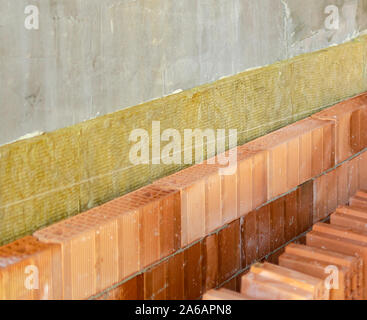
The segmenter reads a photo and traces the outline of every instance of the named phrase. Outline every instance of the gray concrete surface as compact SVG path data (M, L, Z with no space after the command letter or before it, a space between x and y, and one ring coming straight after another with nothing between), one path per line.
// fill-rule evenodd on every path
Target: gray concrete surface
M349 40L367 28L367 0L143 0L0 0L0 145L13 141L29 133L50 131L170 94L178 90L184 90L256 67L262 66L300 54L320 49ZM336 5L340 13L339 30L325 30L325 7L331 4ZM38 30L27 30L23 24L27 16L23 11L27 5L36 5L40 12Z

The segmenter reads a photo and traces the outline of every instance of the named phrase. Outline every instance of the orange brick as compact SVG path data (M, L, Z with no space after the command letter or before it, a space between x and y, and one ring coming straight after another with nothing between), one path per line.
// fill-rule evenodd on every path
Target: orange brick
M354 158L348 162L348 175L349 179L348 183L349 189L349 194L350 196L355 194L359 189L360 188L359 183L359 160L358 158Z
M242 269L250 265L256 261L259 257L259 245L258 232L257 215L257 211L253 211L246 215L243 219L242 224L241 235L242 243L241 247L242 251Z
M179 216L177 212L178 192L174 190L163 190L153 186L148 186L119 198L99 207L60 222L35 233L36 237L45 242L61 243L64 286L64 299L82 299L87 298L116 283L174 251L178 249L177 232L173 223L174 217ZM160 229L161 225L165 232L163 241L160 237ZM166 215L171 215L170 223L167 223Z
M299 206L298 202L297 191L295 191L285 196L285 205L284 228L284 238L285 242L287 242L291 240L297 236L298 234L298 214Z
M283 197L276 200L270 204L270 234L271 232L270 239L270 251L277 249L285 243L284 232L285 228L284 224L285 218L285 208L284 197Z
M357 206L339 206L336 210L336 212L354 216L363 218L367 217L367 209L361 208Z
M339 212L332 214L330 218L330 221L332 225L336 225L348 227L352 229L354 229L367 232L367 214L365 218L357 217L349 214L337 213Z
M297 189L298 206L297 227L298 234L301 234L306 231L312 226L313 222L313 184L313 180L304 184Z
M290 140L287 145L287 191L296 187L300 184L300 138L296 138L291 140Z
M208 234L213 231L220 227L222 220L223 222L222 212L221 189L221 179L222 179L220 175L213 175L208 177L206 181L205 198L206 207L205 208L205 233Z
M222 288L223 289L215 290L211 290L204 294L202 300L249 300L249 298L234 291Z
M238 201L238 216L244 216L250 212L254 209L253 202L253 162L252 153L250 153L245 151L245 152L238 156L238 189L237 187L238 195L237 194ZM239 154L241 151L239 147Z
M336 160L338 164L347 159L367 146L367 141L365 138L366 134L363 122L366 118L366 107L367 95L363 94L352 99L349 99L334 106L326 109L314 115L313 118L329 120L333 120L335 122L336 130Z
M329 290L326 289L322 280L297 271L273 264L269 263L265 263L261 264L257 263L251 267L251 271L250 272L272 280L278 281L303 290L312 293L313 299L318 300L329 300Z
M314 177L320 174L324 171L323 152L324 141L323 140L323 129L322 127L312 131L312 152L311 173L313 177Z
M359 157L359 185L361 189L367 190L367 152L363 152ZM365 130L365 131L367 135L367 130Z
M167 271L168 277L167 284L168 282L167 295L167 300L183 300L185 296L184 288L185 288L184 272L185 260L184 252L181 252L169 258L168 262Z
M61 299L62 295L62 288L61 249L59 245L55 244L45 244L40 242L34 237L28 236L6 245L0 248L0 300L44 300ZM26 284L37 286L33 289L27 289Z
M350 285L348 284L346 295L350 298L351 296L354 299L361 299L361 292L357 292L358 283L361 283L362 280L357 278L362 278L363 266L363 262L360 258L353 255L348 255L328 249L322 247L322 243L318 242L319 239L311 237L308 237L309 244L317 246L308 246L304 245L292 244L288 245L285 249L285 253L294 256L298 256L307 259L317 260L319 263L323 263L336 266L340 268L345 268L349 271L348 276L350 279Z
M263 257L270 253L271 249L271 232L270 230L271 226L270 209L268 205L263 207L256 211L257 219L258 241L258 257L262 258Z
M185 262L184 267L184 286L185 300L194 300L200 298L203 292L202 261L202 243L198 242L184 251L184 258Z
M217 287L218 283L219 271L218 272L219 264L219 255L218 238L218 234L213 234L204 239L203 244L204 245L203 250L203 268L204 290L207 291Z
M219 264L218 268L219 274L219 284L227 280L237 272L241 269L241 262L240 225L240 221L236 220L226 227L219 232L218 240L219 258Z
M330 214L336 210L337 206L338 197L337 180L337 174L335 170L318 177L314 182L314 222L322 220Z
M337 230L337 226L328 227L324 224L316 224L313 231L307 234L307 245L321 247L338 252L350 255L354 255L359 256L363 259L363 289L363 297L365 298L367 294L366 287L367 289L367 270L366 266L367 256L367 244L364 240L365 237L363 235L348 231ZM318 231L322 229L322 232Z
M336 154L335 153L336 147L335 134L336 132L335 123L334 123L330 121L323 128L323 171L326 171L334 167L336 163L335 158Z
M230 223L240 216L237 212L238 205L237 196L237 173L232 175L222 175L221 177L222 181L221 185L222 197L222 224Z
M104 298L106 300L144 300L144 275L140 274L122 284L116 288L111 290L107 294Z
M268 201L268 168L267 161L268 153L269 152L265 151L254 154L253 159L253 199L252 203L254 209L260 206Z
M326 272L331 263L321 261L311 258L307 258L300 256L284 253L279 258L279 265L286 268L301 272L321 280L324 282L328 280L329 274ZM337 283L338 289L330 289L330 300L352 300L351 289L351 280L349 272L351 272L346 268L341 266L337 266L338 270L338 278L339 282Z
M338 205L344 205L348 203L349 201L349 168L348 163L343 163L340 167L336 168L337 181L338 187L337 185L338 190L337 195L338 193Z
M251 272L242 277L241 284L241 294L252 297L252 299L271 300L313 300L313 294L308 291L295 287L283 282L261 276Z
M367 209L367 202L364 198L356 196L354 196L350 198L349 203L352 206L361 207L359 208Z
M168 277L167 270L168 262L166 261L161 262L161 263L144 273L144 300L166 300L168 283Z
M156 181L154 184L160 188L174 189L180 192L181 198L181 248L205 236L207 232L217 229L221 226L223 217L218 210L218 199L222 199L222 187L217 184L222 180L218 178L218 169L217 165L210 165L204 163L187 168L174 174ZM234 206L238 206L236 202Z
M300 138L300 166L299 170L300 174L300 183L304 183L312 178L312 131L308 132L305 132Z

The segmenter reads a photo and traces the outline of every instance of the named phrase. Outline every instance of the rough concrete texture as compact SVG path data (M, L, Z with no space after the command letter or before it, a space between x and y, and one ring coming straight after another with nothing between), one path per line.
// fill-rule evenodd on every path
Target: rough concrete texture
M136 128L144 128L152 137L152 121L160 121L161 129L176 128L182 136L185 128L213 128L230 129L238 129L238 143L241 144L286 125L346 98L367 90L366 72L367 37L361 37L348 43L243 73L186 91L155 100L130 108L36 137L0 147L0 244L8 242L61 219L81 212L136 189L157 179L182 169L184 165L147 164L143 165L132 165L128 155L133 143L128 141L131 131ZM167 144L162 141L162 148Z
M222 77L236 74L250 68L271 64L298 54L312 51L340 43L355 36L367 26L367 0L190 0L175 1L167 0L56 0L0 0L0 104L0 145L13 141L29 133L52 131L147 101L217 80ZM325 6L336 3L340 12L340 30L324 31L323 24L328 15L324 13ZM40 21L39 30L28 30L24 27L25 7L30 4L37 5L40 11Z
M365 30L367 26L367 0L282 0L286 13L286 20L288 51L288 56L295 56L304 53L322 49L329 46L339 44L345 41L356 37L360 32Z

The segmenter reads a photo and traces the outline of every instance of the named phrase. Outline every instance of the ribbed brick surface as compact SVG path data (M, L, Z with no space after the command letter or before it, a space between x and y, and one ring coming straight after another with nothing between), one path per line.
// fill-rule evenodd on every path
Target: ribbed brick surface
M4 299L9 300L21 300L58 299L62 298L62 289L61 250L60 245L46 244L38 241L36 238L29 236L4 246L0 248L0 300Z
M180 245L179 231L180 222L178 193L172 190L162 190L153 186L148 186L96 208L38 231L34 234L39 240L50 243L60 243L62 247L64 286L64 299L83 299L103 290L134 273L174 252Z

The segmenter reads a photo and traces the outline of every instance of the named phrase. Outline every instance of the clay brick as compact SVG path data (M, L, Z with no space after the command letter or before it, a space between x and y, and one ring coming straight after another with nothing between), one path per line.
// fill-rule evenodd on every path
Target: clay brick
M367 209L367 203L366 199L357 196L353 196L352 198L351 196L349 203L351 206L355 206L360 208Z
M272 199L288 191L287 180L288 172L287 161L288 157L288 153L287 144L282 144L269 150L269 199Z
M271 230L270 232L271 224L270 212L270 208L268 205L263 207L256 211L257 219L258 241L258 257L261 258L265 257L271 250Z
M268 201L268 167L267 163L268 153L269 152L265 151L254 154L253 159L253 198L252 205L253 203L253 208L257 208Z
M161 257L160 252L160 239L159 235L160 227L160 212L159 203L153 202L143 208L139 216L139 224L140 228L139 233L140 255L140 262L141 268L146 267L153 263L158 261Z
M62 272L61 265L61 249L59 245L55 244L46 244L39 242L35 237L27 236L27 237L17 240L0 248L0 300L46 300L61 299L62 295L62 280L61 276ZM26 284L28 280L32 286L32 279L37 279L37 272L38 270L38 288L32 289L27 289ZM28 269L36 266L37 270Z
M361 189L367 190L367 152L363 152L359 157L359 185ZM367 135L367 130L365 130L365 131Z
M174 189L180 192L181 198L181 248L204 237L207 233L221 227L223 218L221 213L219 213L218 202L220 198L222 202L223 188L217 184L222 183L222 179L218 178L219 173L217 165L211 165L203 163L188 168L154 182L154 185L160 188ZM233 206L237 207L237 201ZM229 194L226 190L225 195Z
M219 274L219 284L227 280L237 272L241 269L241 247L240 240L241 242L240 227L240 220L238 219L219 232L218 240L219 256L219 264L218 268Z
M204 294L202 300L249 300L249 298L234 291L223 288L222 289L216 290L211 290Z
M106 297L104 298L107 300L144 300L144 275L140 274L122 284L116 288L108 292Z
M300 138L296 138L291 140L287 143L287 191L296 187L300 184Z
M322 127L312 131L312 152L311 173L313 177L314 177L320 174L324 171L323 152L323 144L324 146L323 137L323 129Z
M362 121L365 121L366 103L367 98L365 94L359 96L340 103L332 107L326 109L314 115L313 118L329 120L333 120L335 122L336 130L336 159L337 163L340 163L347 159L367 146L365 136L365 129Z
M241 284L241 294L252 297L252 299L271 300L313 300L313 294L297 287L292 286L287 283L267 278L251 272L242 277Z
M203 292L202 263L202 244L203 243L199 242L188 248L184 252L184 262L185 260L184 269L184 300L193 300L197 299L201 296Z
M181 224L181 211L180 194L176 190L168 189L163 190L153 185L151 185L135 191L95 209L98 214L118 222L118 239L119 271L119 278L123 279L129 276L143 268L174 252L180 248Z
M252 153L246 152L241 153L241 146L237 149L239 150L238 159L238 169L237 167L238 172L238 176L237 180L238 184L237 190L238 192L237 196L238 200L238 212L237 210L239 216L244 216L250 212L254 209L253 202L253 161Z
M98 261L96 246L96 230L98 226L96 220L93 227L86 221L85 214L82 214L66 220L34 233L36 237L43 242L50 243L60 243L62 252L63 288L63 299L85 299L97 293L97 270L96 265Z
M361 208L357 206L339 206L336 210L336 212L354 216L363 218L367 217L367 209Z
M328 122L323 128L323 171L326 171L334 167L336 163L335 158L336 143L335 136L336 130L335 123L331 122Z
M310 180L313 177L312 172L312 131L307 132L307 130L300 138L300 165L299 169L300 175L300 184Z
M297 271L311 276L319 279L325 283L330 275L327 272L330 263L311 258L307 258L300 256L284 253L279 258L279 265L283 267ZM338 289L330 289L330 300L352 300L351 289L351 276L350 271L345 267L340 266L336 266L338 269L338 278L339 282L337 283Z
M340 268L347 268L349 271L350 283L352 284L348 288L347 294L354 299L361 299L362 292L360 287L360 292L357 291L358 283L362 284L363 268L363 261L360 257L353 255L341 253L340 251L334 251L329 248L323 248L322 244L317 239L307 236L308 241L308 245L302 245L292 244L288 245L285 249L285 253L288 254L308 259L314 259L320 262L325 263L336 266Z
M336 210L338 201L337 178L336 171L335 170L318 177L314 182L314 223L324 219L330 214Z
M299 206L298 202L297 191L295 191L285 196L285 205L284 228L284 238L285 242L291 241L294 238L298 235L298 214Z
M222 179L220 175L212 175L207 178L206 182L205 197L205 233L208 234L213 231L217 229L221 224L223 220L222 215L221 187L221 179Z
M176 206L179 201L178 192L174 190L163 190L153 186L149 186L126 195L101 206L60 222L35 233L36 237L45 242L61 243L64 286L64 299L84 299L97 293L160 259L165 255L178 249L179 243L173 222L174 217L179 217ZM164 239L160 240L160 227L165 230ZM171 221L167 223L166 215L170 216ZM179 227L181 221L176 221Z
M118 264L119 268L119 279L123 279L128 276L136 272L140 269L140 261L141 255L139 241L139 233L140 229L139 227L140 223L139 218L139 211L134 212L122 215L119 217L118 224L119 231L118 232L119 245L118 246L119 254L118 252L119 262Z
M203 285L204 291L207 291L214 288L218 287L219 265L219 256L218 235L214 234L209 236L203 240L203 281L204 281Z
M354 158L348 162L348 175L349 179L348 181L349 191L349 195L351 196L355 194L359 189L360 188L359 183L359 160L358 158Z
M357 197L365 199L367 202L367 192L363 190L359 190L355 193L355 197L356 195Z
M344 205L348 203L349 201L349 168L348 163L344 163L335 170L336 171L338 188L338 205Z
M221 178L222 206L222 224L230 223L240 216L237 212L238 207L237 194L237 173L232 175L222 175Z
M307 245L324 248L337 252L353 256L360 257L363 259L363 268L362 275L359 276L357 280L358 284L357 283L358 290L363 287L363 297L365 298L367 293L366 289L367 282L366 277L367 271L366 267L367 255L367 246L365 242L363 242L351 239L350 238L347 232L340 232L336 236L337 232L333 231L333 233L327 233L315 231L307 233ZM323 228L324 231L329 229ZM342 234L344 236L339 236Z
M260 259L259 252L258 225L257 222L257 211L253 211L243 218L241 233L241 240L242 246L241 244L242 254L242 269L250 265L255 262L259 257Z
M367 214L365 218L357 217L354 216L349 214L338 213L334 213L333 215L332 213L330 220L332 225L336 225L348 227L352 229L363 231L367 232Z
M284 197L282 197L269 204L270 208L270 251L277 249L285 243L284 232L285 228L284 224L285 218L285 208Z
M304 184L297 189L298 206L297 227L297 234L301 234L308 230L312 226L313 222L313 184L313 180Z
M144 300L166 300L167 295L168 279L168 275L167 271L168 263L167 261L163 261L156 266L149 270L144 273Z
M185 296L185 291L184 293L185 285L185 279L184 275L185 275L184 269L185 265L185 259L184 252L181 252L169 258L168 262L167 271L167 278L168 276L167 285L168 285L166 294L168 300L183 300Z
M273 264L269 263L260 264L258 263L251 267L251 271L250 272L261 276L270 279L285 283L308 292L312 293L313 299L316 300L329 300L329 290L326 289L322 280L294 270Z

